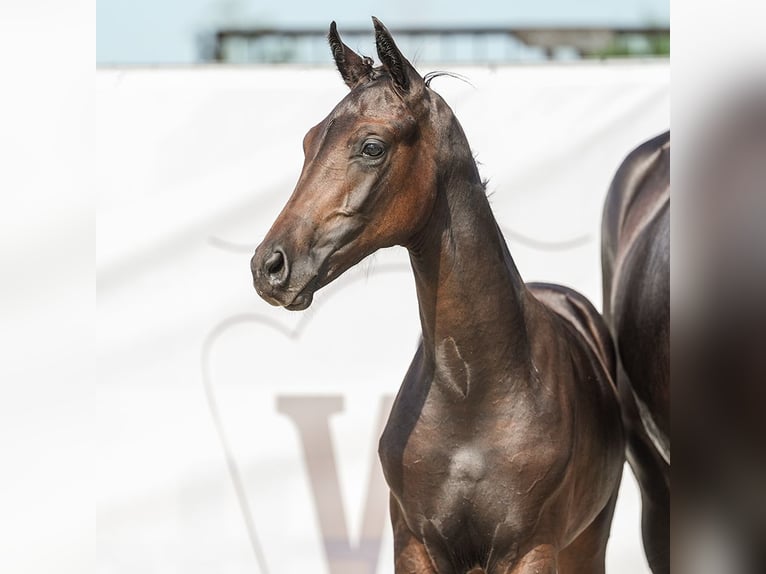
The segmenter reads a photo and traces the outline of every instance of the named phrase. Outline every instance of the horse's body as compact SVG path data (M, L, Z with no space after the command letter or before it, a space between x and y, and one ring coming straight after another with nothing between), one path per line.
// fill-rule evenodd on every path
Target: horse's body
M613 494L619 481L619 468L609 465L609 458L621 459L614 449L622 443L616 421L602 414L615 406L607 378L588 379L601 369L594 348L605 341L603 332L580 333L563 313L598 321L591 306L575 293L552 286L532 286L530 291L542 304L530 297L526 305L535 307L534 332L527 341L531 351L529 366L509 369L486 356L499 350L495 341L477 335L475 344L489 347L469 363L450 339L428 352L426 340L419 348L400 391L380 443L380 455L386 477L392 491L392 513L397 540L397 572L466 572L478 564L488 572L536 572L531 564L541 556L550 572L558 561L559 572L602 572L604 551L613 509ZM576 386L580 383L593 385L589 390ZM580 535L580 544L567 549ZM422 558L425 550L433 567ZM467 311L460 305L455 312Z
M451 110L402 56L385 27L375 19L377 49L384 66L376 68L341 43L333 24L329 38L338 69L352 91L304 140L306 162L295 191L252 259L255 288L269 302L297 310L308 307L316 290L377 249L399 244L408 249L415 278L423 337L397 397L380 443L380 457L390 490L397 574L603 572L605 548L624 459L623 437L616 391L611 378L614 360L610 337L596 310L580 295L561 286L523 284L492 214L467 141Z
M604 313L613 335L618 356L618 381L626 431L628 460L638 479L642 494L643 512L642 528L647 558L654 573L669 572L670 374L669 316L670 312L669 265L670 252L669 193L670 136L668 131L640 146L629 154L616 173L606 200L602 228L602 250Z

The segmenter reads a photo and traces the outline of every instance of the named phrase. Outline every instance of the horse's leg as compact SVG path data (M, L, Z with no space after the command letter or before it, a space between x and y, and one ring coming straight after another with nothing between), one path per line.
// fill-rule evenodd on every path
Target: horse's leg
M605 560L606 548L615 507L619 488L619 481L607 504L586 529L568 546L561 551L558 558L559 574L605 574Z
M670 510L669 503L669 492L645 492L642 487L642 530L644 546L648 562L653 574L666 574L670 572L670 549L669 514Z
M628 459L631 467L638 480L642 501L642 536L646 557L653 574L666 574L670 572L670 500L669 489L665 482L662 471L663 461L658 461L656 454L648 448L647 442L640 440L632 440L629 436L628 449Z
M416 538L404 521L398 502L391 495L390 500L390 511L393 529L394 541L395 574L441 574L435 568L424 544Z
M670 572L670 497L668 480L669 472L668 465L659 455L644 428L626 375L620 366L618 376L618 381L626 436L628 461L640 487L642 502L642 536L646 557L653 574L666 574Z
M552 545L542 544L534 547L511 565L499 562L489 570L489 574L557 574L557 552Z

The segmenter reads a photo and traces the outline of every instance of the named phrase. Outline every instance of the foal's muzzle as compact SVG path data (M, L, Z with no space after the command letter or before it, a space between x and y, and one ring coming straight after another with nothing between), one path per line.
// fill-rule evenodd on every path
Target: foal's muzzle
M313 291L310 285L291 285L290 281L292 268L291 261L284 248L278 245L266 245L262 244L256 250L251 260L251 268L255 290L265 300L269 303L276 306L282 306L290 310L302 310L309 306L313 298Z

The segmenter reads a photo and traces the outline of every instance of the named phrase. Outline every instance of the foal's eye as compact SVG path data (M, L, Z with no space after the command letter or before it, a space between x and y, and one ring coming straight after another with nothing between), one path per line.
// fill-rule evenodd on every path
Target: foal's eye
M381 143L374 141L369 141L364 144L362 150L362 154L367 157L376 158L382 156L385 150Z

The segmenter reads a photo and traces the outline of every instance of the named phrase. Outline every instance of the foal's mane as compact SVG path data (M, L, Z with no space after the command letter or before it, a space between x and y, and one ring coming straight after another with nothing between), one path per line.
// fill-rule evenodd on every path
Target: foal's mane
M425 85L429 87L432 80L436 78L444 76L453 78L461 81L467 84L472 87L476 87L464 76L453 72L445 71L433 71L425 74L424 77Z

